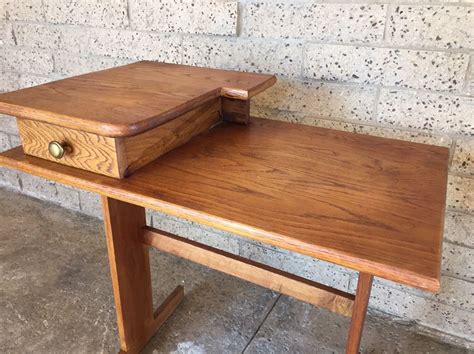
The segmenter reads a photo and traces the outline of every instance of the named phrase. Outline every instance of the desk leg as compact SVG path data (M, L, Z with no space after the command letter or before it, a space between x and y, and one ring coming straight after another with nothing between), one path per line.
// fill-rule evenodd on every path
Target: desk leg
M373 276L366 273L359 272L359 275L357 288L354 302L353 311L346 348L346 354L355 354L359 352L360 344L366 315L373 281Z
M142 240L143 227L146 226L145 212L144 208L102 196L102 202L109 259L115 302L118 328L119 332L121 353L136 353L140 351L159 327L172 313L181 301L183 297L183 287L178 287L155 313L153 309L151 279L149 261L149 251L147 246L143 245Z

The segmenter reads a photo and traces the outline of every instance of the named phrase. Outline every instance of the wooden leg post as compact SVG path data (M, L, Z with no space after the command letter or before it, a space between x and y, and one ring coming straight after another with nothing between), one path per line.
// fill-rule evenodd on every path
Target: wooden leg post
M355 354L359 352L360 344L366 315L373 281L373 276L365 273L360 272L359 275L351 322L346 348L346 354Z
M154 313L152 301L152 291L148 247L142 243L143 228L146 224L144 208L102 196L102 201L105 229L114 294L120 342L121 353L137 353L142 349L155 332L166 320L183 299L184 292L182 287L178 287Z

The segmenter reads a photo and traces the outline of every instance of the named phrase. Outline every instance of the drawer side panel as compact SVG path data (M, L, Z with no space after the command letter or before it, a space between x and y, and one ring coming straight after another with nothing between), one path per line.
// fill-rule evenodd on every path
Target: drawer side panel
M175 119L144 133L135 136L124 138L123 144L125 149L126 161L128 165L124 175L128 175L134 171L147 164L169 151L185 143L196 135L208 130L215 125L221 120L221 99L219 98L202 105L190 111Z

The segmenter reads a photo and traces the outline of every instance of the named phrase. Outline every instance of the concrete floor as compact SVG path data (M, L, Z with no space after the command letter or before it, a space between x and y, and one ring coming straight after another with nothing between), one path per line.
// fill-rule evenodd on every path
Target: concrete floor
M30 352L43 353L60 352L91 353L100 352L113 353L118 351L117 330L103 229L100 221L60 207L0 188L0 353L21 353ZM175 257L152 251L151 262L156 304L160 303L179 283L185 286L185 299L178 309L153 338L144 353L342 353L350 320L248 283ZM363 353L465 353L468 351L438 342L414 332L412 327L370 315L367 320L363 343Z

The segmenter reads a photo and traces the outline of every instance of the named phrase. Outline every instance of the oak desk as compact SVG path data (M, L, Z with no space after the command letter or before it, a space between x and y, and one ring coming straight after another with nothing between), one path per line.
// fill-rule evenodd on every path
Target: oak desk
M167 153L124 179L117 179L27 155L18 147L0 154L0 165L100 194L102 198L110 263L115 296L121 348L122 352L137 352L144 346L157 329L172 313L184 296L182 287L178 287L157 310L153 311L148 250L149 246L196 262L342 314L353 317L347 343L347 353L356 353L359 348L373 277L377 276L433 292L439 290L439 283L447 174L448 152L445 148L255 118L247 125L225 122ZM145 226L145 207L208 225L272 245L314 257L359 271L358 287L355 296L156 229Z

